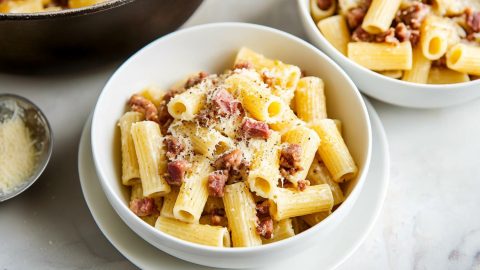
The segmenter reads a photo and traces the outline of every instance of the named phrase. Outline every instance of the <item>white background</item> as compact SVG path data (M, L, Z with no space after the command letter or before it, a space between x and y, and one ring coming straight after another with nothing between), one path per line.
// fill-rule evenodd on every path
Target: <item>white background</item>
M383 210L374 228L360 248L339 269L480 269L480 142L480 99L466 104L446 109L432 110L411 110L373 101L374 106L384 124L389 142L391 155L391 176L389 189ZM46 171L37 183L19 197L0 204L0 269L134 269L135 267L118 253L97 228L87 208L80 190L77 169L77 154L80 132L105 82L120 63L73 73L23 76L0 73L0 93L16 93L29 98L42 108L51 122L55 137L53 157ZM305 38L298 15L295 0L241 0L206 0L184 27L208 22L227 21L241 21L268 25Z

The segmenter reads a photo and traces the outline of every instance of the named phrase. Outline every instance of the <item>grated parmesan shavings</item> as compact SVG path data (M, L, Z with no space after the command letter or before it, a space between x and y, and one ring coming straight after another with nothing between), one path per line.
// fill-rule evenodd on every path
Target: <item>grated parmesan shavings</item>
M14 112L11 118L7 119L0 123L0 194L7 194L12 192L23 185L33 173L36 167L37 155L36 150L34 146L35 142L32 138L29 130L19 115L19 109L15 102L14 108Z

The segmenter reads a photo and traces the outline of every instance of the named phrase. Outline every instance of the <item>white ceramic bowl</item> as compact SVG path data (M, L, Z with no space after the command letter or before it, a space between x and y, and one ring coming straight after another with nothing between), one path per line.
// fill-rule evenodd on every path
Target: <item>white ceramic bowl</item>
M437 108L455 105L472 100L480 96L480 80L476 80L463 83L443 85L432 85L406 82L384 76L363 67L352 61L333 47L324 37L320 32L310 15L309 0L297 0L299 11L304 28L311 42L318 47L342 67L347 72L358 87L362 92L372 97L382 101L401 106L417 108Z
M315 245L331 245L321 241L348 213L355 201L363 184L370 160L371 144L371 128L365 105L360 94L351 80L335 63L311 45L289 34L273 29L261 26L241 23L221 23L198 26L176 32L157 40L138 52L122 65L108 81L99 98L94 111L91 136L94 161L104 191L113 207L128 226L145 240L160 249L176 257L199 264L217 267L226 267L235 268L260 266L296 253ZM149 85L158 85L165 89L176 81L193 72L203 70L213 73L218 73L231 66L236 53L243 45L274 58L298 65L310 74L324 78L329 116L343 121L345 139L360 169L359 177L352 184L352 189L345 202L328 218L313 228L292 238L272 244L251 248L217 248L204 246L184 241L163 233L148 225L130 211L128 207L128 191L121 185L119 132L116 123L125 110L127 100L135 92Z

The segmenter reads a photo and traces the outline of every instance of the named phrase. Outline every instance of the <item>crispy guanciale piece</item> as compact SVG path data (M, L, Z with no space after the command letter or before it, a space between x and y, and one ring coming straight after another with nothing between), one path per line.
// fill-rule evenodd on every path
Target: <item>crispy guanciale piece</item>
M289 144L282 148L280 158L280 170L281 174L285 177L289 175L291 175L303 169L301 165L301 159L302 149L301 145L297 144Z
M224 195L224 190L225 184L228 179L228 171L226 170L219 170L212 172L208 177L208 191L210 196L217 197L223 197Z
M360 26L355 29L355 30L352 35L352 39L353 41L364 42L372 42L396 44L400 42L399 41L395 36L396 32L394 28L389 28L386 32L378 34L371 34L366 31Z
M145 119L149 121L153 121L159 123L159 118L158 111L154 104L149 100L142 96L137 94L133 94L129 101L129 106L135 111L140 112L145 114Z
M268 216L269 214L269 207L270 205L268 200L265 200L265 201L257 203L256 206L257 216L261 216L260 217L264 216Z
M212 106L214 111L216 115L223 116L223 117L228 116L234 115L235 113L239 112L241 107L241 103L232 96L227 90L221 89L217 91L216 91L212 99Z
M411 29L408 27L403 23L398 23L395 29L395 35L399 42L410 41L413 47L414 46L420 41L420 30L416 29Z
M179 186L183 183L186 171L190 168L190 164L186 160L180 159L168 163L167 168L169 175L166 180L167 180L168 184L172 185Z
M257 121L253 119L249 118L246 118L242 125L240 129L243 136L243 137L247 139L252 138L258 138L267 139L270 137L271 131L268 126L265 122Z
M256 230L258 234L266 239L268 239L272 238L273 234L273 221L271 217L269 216L267 217L265 217L258 219Z
M428 14L430 9L428 5L415 1L417 2L412 2L412 4L406 8L398 11L395 18L395 23L403 23L410 29L420 29L422 23L425 18Z
M469 7L465 11L465 22L468 27L466 30L467 30L467 39L471 41L475 40L475 38L474 34L480 32L480 11L473 11L473 9Z
M136 215L140 217L147 216L153 214L157 214L158 212L154 199L145 197L146 198L135 199L131 201L130 202L129 207Z
M345 15L346 17L347 23L350 29L355 29L361 25L371 3L371 0L365 0L357 7L351 9L347 11Z
M167 150L166 155L169 160L172 160L176 158L185 148L185 146L176 138L171 135L169 135L165 137L164 142L166 146Z
M240 149L236 149L219 157L214 163L214 167L219 170L226 170L239 171L241 167L243 159L241 150Z

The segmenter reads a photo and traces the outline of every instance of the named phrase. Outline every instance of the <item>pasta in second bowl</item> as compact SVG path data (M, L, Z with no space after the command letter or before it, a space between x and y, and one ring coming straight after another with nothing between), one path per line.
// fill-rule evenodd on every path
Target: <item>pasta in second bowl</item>
M480 61L478 55L480 48L477 25L472 28L467 22L473 23L473 16L480 16L480 7L477 1L429 1L427 5L418 0L397 0L393 1L375 0L346 0L318 1L318 3L332 4L331 9L322 10L315 0L297 0L304 28L312 42L333 59L350 75L361 91L373 97L386 102L402 106L420 108L435 108L455 105L471 100L480 96L478 75L480 71ZM383 15L375 16L377 9Z
M362 98L351 81L333 62L306 42L280 31L260 26L237 23L222 23L195 27L179 31L154 42L136 54L117 70L105 87L96 105L92 126L92 146L95 163L104 190L111 204L127 225L149 243L170 254L185 260L210 266L236 268L260 266L315 245L323 245L322 240L349 212L359 193L369 166L371 146L370 122ZM346 156L344 170L336 162ZM156 86L162 89L185 89L166 92L148 86ZM220 120L210 124L212 114ZM186 74L195 74L179 84ZM128 100L132 111L124 110ZM162 112L168 112L168 118L162 118ZM270 212L263 209L269 204ZM177 140L184 146L178 147Z

